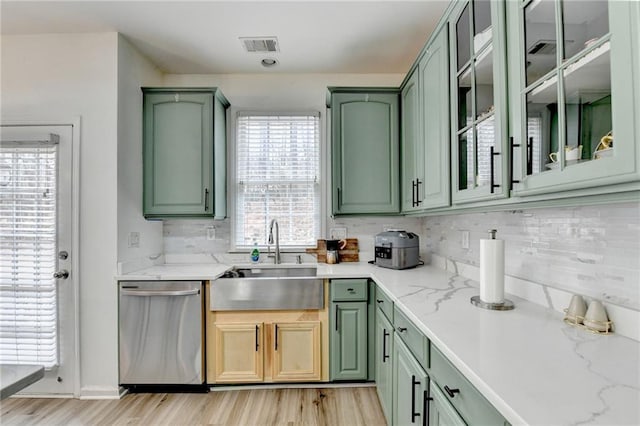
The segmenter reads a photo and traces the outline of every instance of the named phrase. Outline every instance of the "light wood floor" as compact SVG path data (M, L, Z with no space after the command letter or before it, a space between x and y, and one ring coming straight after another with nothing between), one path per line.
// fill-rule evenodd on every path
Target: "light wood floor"
M377 397L375 387L351 388L234 390L210 392L206 394L130 394L119 400L38 399L24 398L11 398L0 402L0 422L2 426L15 425L209 425L386 425Z

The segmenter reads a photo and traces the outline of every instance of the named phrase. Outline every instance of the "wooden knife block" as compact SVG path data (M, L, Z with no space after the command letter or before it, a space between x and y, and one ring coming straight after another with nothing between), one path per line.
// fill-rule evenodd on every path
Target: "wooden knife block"
M338 251L339 262L359 262L359 254L358 238L347 238L346 241L347 242L346 246ZM318 239L316 248L307 248L305 253L314 254L317 256L317 263L327 263L327 255L326 240L322 239Z

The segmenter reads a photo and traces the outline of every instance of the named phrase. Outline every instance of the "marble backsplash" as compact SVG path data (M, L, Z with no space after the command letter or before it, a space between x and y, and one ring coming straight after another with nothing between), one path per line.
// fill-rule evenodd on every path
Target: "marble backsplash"
M373 260L374 235L389 227L400 228L417 233L421 239L421 257L428 261L429 255L434 254L458 263L479 267L479 240L487 237L487 229L498 229L498 237L506 242L506 274L515 278L600 300L640 312L640 203L625 203L609 205L449 215L419 218L411 217L350 217L328 218L326 228L346 227L348 236L359 238L360 260ZM230 219L220 221L189 219L164 220L163 232L164 254L168 262L199 258L203 261L236 262L246 260L245 253L230 253ZM469 231L469 249L462 248L462 231ZM207 228L215 228L213 238L207 239ZM314 261L312 256L306 255L305 261Z
M609 205L546 209L540 209L425 217L422 232L427 251L459 263L479 266L479 239L487 238L487 229L498 229L498 239L505 239L505 272L509 276L603 301L640 312L640 203L626 203ZM470 240L469 249L462 248L462 231L469 231Z
M211 261L224 262L231 259L236 261L245 259L247 255L239 253L230 253L231 245L231 233L230 220L180 219L170 219L163 222L164 255L169 260L180 261L181 258L190 258L198 257L204 261ZM347 228L347 237L358 238L361 260L373 260L374 236L386 228L396 228L405 229L419 234L423 226L424 218L388 217L377 217L346 218L327 218L327 236L331 228ZM214 237L209 239L207 234L210 227L214 228ZM308 261L312 261L316 258L311 255L304 255L309 257ZM425 245L421 244L421 249L425 249ZM285 253L284 256L294 256Z

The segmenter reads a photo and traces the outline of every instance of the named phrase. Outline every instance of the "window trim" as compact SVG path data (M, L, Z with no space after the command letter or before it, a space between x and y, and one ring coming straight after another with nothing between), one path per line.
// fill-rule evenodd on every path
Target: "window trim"
M228 253L249 253L251 248L240 247L236 246L235 234L237 227L236 221L237 217L236 207L238 182L236 162L237 158L237 125L238 117L247 115L264 116L282 115L297 116L307 116L312 115L318 117L319 145L319 173L318 180L320 187L319 213L320 219L318 240L326 234L328 196L330 183L328 169L329 165L327 160L328 154L326 137L327 133L326 129L329 123L323 118L329 116L317 110L305 110L235 109L232 105L229 117L231 122L228 128L228 140L230 144L227 150L227 180L228 184L227 191L227 208L230 225L229 248ZM305 252L299 248L295 248L283 246L281 252L298 253ZM267 246L259 246L261 251L267 251Z

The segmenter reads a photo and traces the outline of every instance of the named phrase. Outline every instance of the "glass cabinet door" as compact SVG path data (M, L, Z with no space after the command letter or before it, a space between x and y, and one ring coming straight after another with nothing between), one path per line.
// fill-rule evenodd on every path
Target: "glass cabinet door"
M506 120L502 118L505 102L503 98L506 91L505 78L505 63L502 32L504 11L501 3L488 0L473 0L461 5L457 13L453 14L454 20L451 26L452 70L452 80L455 84L452 90L453 143L452 150L453 182L453 198L456 203L468 202L501 197L505 195L503 180L503 164L506 160L503 155L506 130L505 126Z
M611 106L611 86L608 9L606 0L573 1L560 3L554 0L540 0L531 2L524 7L524 38L526 86L527 148L527 174L536 174L592 160L597 156L606 155L605 150L612 149L606 141L599 142L612 131Z
M621 142L627 146L623 148L614 147L614 137L634 133L633 126L623 121L625 102L633 111L634 95L627 102L615 89L615 73L621 78L633 79L632 65L617 64L625 55L624 50L632 45L629 41L634 23L633 12L627 11L631 16L625 17L624 9L638 6L604 0L528 0L510 3L508 13L508 33L520 35L509 50L510 88L513 105L511 118L514 159L514 192L524 195L599 185L595 180L627 171L635 171L635 167L620 159L620 170L611 159L634 144L632 140ZM614 102L618 102L618 122L622 125L616 125ZM629 152L633 159L636 150L632 146Z

